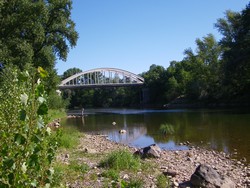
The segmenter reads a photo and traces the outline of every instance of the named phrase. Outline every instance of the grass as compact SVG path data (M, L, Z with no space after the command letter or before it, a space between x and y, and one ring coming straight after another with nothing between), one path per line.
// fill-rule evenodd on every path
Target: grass
M174 129L174 128L172 124L164 123L166 124L161 124L160 128L160 132L165 135L172 134L175 132Z
M127 181L122 180L121 183L121 187L124 188L142 188L143 186L143 181L140 179L131 179L131 180L127 182Z
M118 181L119 177L119 173L115 170L113 169L109 169L105 171L101 174L102 176L103 177L111 179L115 181Z
M141 165L140 160L139 158L132 155L129 151L125 150L119 150L117 151L111 152L108 156L99 163L99 166L102 167L116 170L120 171L121 170L127 170L125 169L131 170L135 170L135 171L139 169Z
M48 113L49 121L50 122L56 119L66 117L67 115L64 109L60 110L49 109Z
M75 128L73 127L65 126L60 128L60 137L58 141L61 148L72 149L76 147L79 143L79 138L83 136L85 136Z
M165 188L170 187L170 182L169 178L162 174L158 175L156 179L157 179L157 180L156 184L158 188Z

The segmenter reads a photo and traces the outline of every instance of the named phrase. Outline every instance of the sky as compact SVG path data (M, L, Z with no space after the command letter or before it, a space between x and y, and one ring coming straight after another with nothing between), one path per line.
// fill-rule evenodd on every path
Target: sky
M225 11L230 10L238 12L242 11L250 1L248 0L152 0L73 0L72 19L76 25L76 30L79 34L79 38L76 46L69 51L68 57L66 62L58 60L56 66L57 71L59 75L71 68L79 68L84 71L97 68L119 68L137 74L148 71L151 65L154 64L167 68L172 60L181 61L184 57L184 49L191 48L195 51L196 47L195 41L198 37L201 39L211 32L218 41L221 37L214 25L219 18L225 17Z

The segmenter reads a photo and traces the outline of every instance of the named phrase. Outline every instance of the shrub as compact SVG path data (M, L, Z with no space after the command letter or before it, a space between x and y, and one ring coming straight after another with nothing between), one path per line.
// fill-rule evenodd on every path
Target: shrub
M53 180L52 176L54 171L51 164L55 156L55 151L57 148L57 134L51 134L51 130L47 125L47 119L48 109L46 101L46 94L44 90L43 79L46 75L46 72L40 67L37 72L34 69L28 68L24 71L20 72L13 66L3 68L0 77L1 82L0 89L0 153L0 187L33 187L48 186Z

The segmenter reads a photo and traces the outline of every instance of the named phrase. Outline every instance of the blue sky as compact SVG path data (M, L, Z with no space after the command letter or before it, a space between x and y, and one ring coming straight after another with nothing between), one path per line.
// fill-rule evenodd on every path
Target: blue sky
M247 0L209 0L205 1L201 0L73 0L72 20L76 23L76 29L79 34L77 46L69 51L67 62L57 61L56 68L59 75L70 68L76 67L82 69L83 71L96 68L108 67L123 69L138 74L149 70L150 65L155 64L168 68L170 61L175 60L179 61L183 59L183 54L184 50L191 47L195 51L195 39L204 37L209 33L213 33L218 41L221 37L214 26L217 19L224 17L225 10L230 10L238 12L245 8L249 1Z

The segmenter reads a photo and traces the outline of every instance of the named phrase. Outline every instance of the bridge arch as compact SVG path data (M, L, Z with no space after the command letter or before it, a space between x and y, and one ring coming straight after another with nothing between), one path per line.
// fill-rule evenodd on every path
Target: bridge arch
M125 86L138 85L142 85L144 82L144 78L128 71L120 69L114 68L96 68L98 69L93 69L86 71L81 72L71 76L62 81L59 87L61 89L81 87L106 87L111 86L109 87Z

